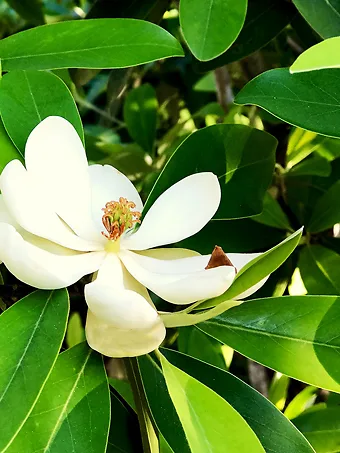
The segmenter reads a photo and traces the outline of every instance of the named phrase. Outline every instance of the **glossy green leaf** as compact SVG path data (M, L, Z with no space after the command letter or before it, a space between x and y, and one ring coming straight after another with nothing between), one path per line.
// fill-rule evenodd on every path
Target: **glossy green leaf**
M124 112L124 120L127 126L130 135L136 143L138 143L146 152L152 152L154 142L156 133L157 115L158 104L154 88L149 84L145 84L130 91L125 100L123 114Z
M105 452L106 448L110 418L110 405L108 385L102 359L100 355L88 347L86 343L82 343L60 354L56 363L31 414L11 445L6 452L11 453L22 451L44 451L54 453L60 453L65 447L72 448L74 452ZM112 413L113 418L120 415Z
M202 330L235 349L242 354L277 371L304 382L340 393L340 366L338 358L340 350L340 342L338 320L340 316L340 298L335 296L285 296L276 298L261 299L245 302L239 306L231 309L219 316L203 323L199 326Z
M0 114L5 127L9 135L22 154L24 153L25 144L30 133L37 124L47 117L52 115L57 116L62 116L72 123L83 140L83 132L81 120L74 100L69 90L62 80L53 74L39 71L14 71L16 72L6 74L1 80L0 87Z
M109 378L109 383L116 391L127 403L134 411L136 411L133 393L132 390L130 383L126 380L114 378Z
M12 35L0 42L0 55L3 70L8 71L15 70L73 68L119 68L138 65L164 58L176 56L183 56L183 51L177 40L165 30L149 22L131 19L90 19L82 20L66 21L37 27Z
M21 154L15 146L9 137L0 117L0 147L1 151L0 156L0 173L7 164L7 163L14 159L23 160Z
M332 407L300 415L300 416L293 420L293 422L309 441L312 445L317 453L338 453L340 449L340 407Z
M323 38L327 38L339 35L340 33L340 5L338 0L292 0L302 15L306 20Z
M340 255L329 249L320 245L310 245L303 248L299 256L298 265L303 282L309 294L340 295Z
M253 219L255 221L272 227L290 231L292 230L289 220L287 216L276 199L275 199L267 192L265 195L263 203L263 210L261 214Z
M188 327L183 327L179 329L179 336L177 340L179 351L223 369L227 369L222 347L227 347L210 336L193 326Z
M0 446L1 451L7 451L28 416L36 401L57 358L65 333L69 307L68 296L66 290L56 291L37 291L22 299L0 315L0 340L1 344L0 357L0 412L3 422L1 427Z
M204 61L210 60L218 56L231 46L239 34L245 21L247 6L247 0L239 0L235 2L232 0L181 0L179 13L181 26L184 37L191 51L197 59Z
M223 294L204 303L201 307L213 306L228 300L232 300L259 282L273 272L284 262L297 246L300 240L302 233L302 229L301 229L292 234L279 244L251 261L238 272L234 281L227 291Z
M323 41L308 49L300 55L290 68L290 73L295 73L330 68L340 68L340 62L339 52L340 48L340 37L338 36ZM339 16L339 34L340 32L340 14ZM340 11L340 3L339 5L339 13Z
M214 217L216 219L227 219L254 216L262 211L264 195L271 181L274 167L274 157L277 142L275 138L268 133L242 125L219 124L211 126L197 131L190 135L175 151L156 182L147 200L143 213L144 215L161 193L181 179L194 173L210 171L219 177L222 194L220 206Z
M174 452L191 453L188 442L182 427L181 423L171 400L163 374L160 366L148 355L138 357L138 363L141 374L146 397L156 426L168 444Z
M161 362L168 389L172 400L182 424L192 453L201 453L207 451L214 453L224 452L236 453L261 452L265 451L253 431L237 411L225 400L211 389L173 365L161 354Z
M289 70L284 68L267 71L249 82L236 97L235 102L239 104L253 104L261 107L282 120L299 127L332 137L340 137L340 130L338 126L340 119L339 99L340 95L339 81L340 77L340 70L334 69L328 69L298 74L290 74Z
M10 6L12 8L24 19L31 24L36 25L40 25L45 22L44 17L42 9L43 5L42 0L5 0Z
M312 453L312 449L304 438L273 404L251 387L232 374L205 363L186 355L167 349L160 350L170 362L207 386L227 401L246 421L258 437L264 449L269 452L292 453Z
M203 72L217 68L229 63L240 60L266 45L270 41L284 29L289 23L296 13L296 9L292 5L287 2L281 2L269 0L252 0L248 2L248 7L244 25L236 40L229 49L217 58L207 62L197 62L195 65L199 71Z
M340 206L339 202L340 192L340 181L338 181L332 185L330 189L319 198L316 204L314 209L308 226L308 230L313 233L320 232L332 227L336 223L340 222Z
M317 395L317 388L312 386L307 386L300 392L296 395L288 405L284 412L285 416L290 419L292 419L298 416L307 409L313 405L316 399Z

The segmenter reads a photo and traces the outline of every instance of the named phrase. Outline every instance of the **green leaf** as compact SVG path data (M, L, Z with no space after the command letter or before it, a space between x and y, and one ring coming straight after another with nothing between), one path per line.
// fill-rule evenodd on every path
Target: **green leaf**
M179 419L168 392L167 386L161 369L157 363L148 355L138 357L139 367L141 374L146 397L156 426L174 452L187 453L191 453L188 442Z
M313 412L303 414L293 420L293 422L309 441L312 445L317 453L335 453L339 452L340 446L340 407L332 407L330 408L323 409Z
M176 182L194 173L210 171L219 177L222 194L220 206L214 218L219 219L227 219L253 216L262 212L263 204L263 197L271 181L274 167L275 151L277 143L276 139L268 133L242 125L219 124L204 128L193 133L178 147L166 165L151 191L143 211L143 215L146 213L158 196Z
M125 121L130 135L136 143L137 143L147 152L152 152L156 133L157 116L158 104L154 88L150 84L145 84L130 91L125 100L123 112L124 112L124 121Z
M233 348L242 354L277 371L304 382L340 393L340 369L338 357L340 350L340 344L338 320L340 316L340 298L335 296L282 296L284 297L253 300L242 304L229 310L217 317L203 323L199 326L203 331Z
M280 2L269 0L253 0L248 3L247 13L244 25L236 40L228 50L217 58L207 62L196 62L195 65L200 72L205 72L241 59L247 56L263 47L284 29L292 19L296 13L296 9L292 5L287 2Z
M340 68L340 62L339 52L340 48L340 37L338 36L321 42L308 49L300 55L290 68L290 73L296 73L309 71L330 68ZM339 16L339 34L340 32L340 14ZM339 13L340 11L340 4L339 6Z
M283 410L285 406L288 394L288 389L290 381L290 378L280 373L275 373L270 386L268 393L268 398L279 410Z
M340 76L340 71L329 69L298 74L290 74L288 69L282 68L268 71L251 80L240 92L234 101L238 104L253 104L261 107L282 120L299 127L332 137L340 137L340 130L338 126L340 119L340 113L338 97L338 87Z
M195 378L225 399L246 421L258 437L265 450L269 452L292 453L311 453L313 451L304 438L278 409L257 391L232 374L186 355L167 349L160 350L171 363Z
M338 1L330 0L293 0L295 5L306 20L323 38L327 38L339 35L340 33L340 5Z
M302 233L302 229L301 229L292 234L279 244L251 261L238 272L232 284L225 293L202 304L200 308L212 306L216 305L228 300L232 300L259 282L277 269L284 262L297 246L300 240Z
M320 245L310 245L303 248L300 254L298 264L303 282L309 294L340 295L340 255L329 249Z
M67 328L66 337L66 342L69 348L70 348L84 341L85 341L85 333L84 326L83 326L80 314L77 312L73 312L70 316Z
M62 116L72 123L83 141L83 132L81 120L74 100L69 90L62 80L52 73L33 71L17 71L15 72L6 74L1 80L0 87L0 114L5 127L9 135L19 150L24 154L25 144L30 133L38 123L47 117L52 115L57 116Z
M54 453L65 451L65 447L79 453L105 452L106 448L110 418L110 404L108 386L102 359L100 355L88 347L84 342L60 354L32 412L10 447L6 452L11 453L16 453L20 451L44 451ZM112 414L113 419L118 414Z
M317 388L312 386L307 386L300 392L296 395L288 405L284 412L285 416L290 419L292 419L298 416L304 411L313 405L316 399L317 395Z
M43 5L41 0L6 0L10 7L14 9L21 17L31 24L36 25L40 25L45 22L44 15L42 9Z
M111 392L111 424L106 453L133 453L137 451L136 448L141 449L141 445L138 445L138 440L140 435L139 430L137 417L127 409L124 405L118 398L118 397Z
M261 214L253 219L255 221L272 227L290 231L292 230L289 220L285 213L276 199L275 199L267 192L265 195L263 203L263 210Z
M132 390L130 383L126 380L115 378L109 378L109 383L116 391L127 403L134 411L136 411L133 393Z
M0 357L0 412L3 422L1 427L0 446L1 451L7 451L28 416L36 401L57 358L65 333L69 307L68 296L66 290L56 291L37 291L22 299L0 315L0 340L1 344Z
M308 230L313 233L320 232L332 227L336 223L340 222L340 207L339 203L340 191L340 181L338 181L332 185L330 189L319 198L315 206L308 226Z
M293 166L291 170L287 174L287 176L293 176L310 175L326 177L331 174L331 165L327 159L315 153L312 157L305 159L297 165Z
M222 348L226 346L217 341L194 326L190 326L188 327L183 327L179 329L178 346L179 351L194 357L225 370L227 367Z
M149 22L131 19L89 19L83 20L66 21L33 28L13 35L0 41L0 57L4 71L37 69L80 68L94 69L105 68L119 68L138 65L164 58L178 56L183 56L183 51L177 40L165 30Z
M18 159L22 161L22 156L11 140L8 135L0 117L0 147L1 151L0 156L0 171L1 173L7 163L14 159Z
M181 0L179 13L180 15L180 22L184 37L191 51L197 59L204 61L210 60L218 56L231 46L239 34L241 30L245 20L247 8L247 0L239 0L235 2L232 0Z
M216 453L228 451L232 453L265 452L255 434L243 418L229 403L211 389L173 365L161 354L161 363L169 392L187 437L192 453L201 453L205 451Z

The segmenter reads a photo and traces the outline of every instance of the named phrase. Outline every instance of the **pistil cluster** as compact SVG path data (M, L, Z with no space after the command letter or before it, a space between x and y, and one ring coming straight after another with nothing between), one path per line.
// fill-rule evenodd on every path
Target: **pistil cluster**
M116 240L128 229L133 227L136 223L140 223L140 219L141 213L137 211L132 210L137 206L132 202L127 200L126 198L120 197L118 201L111 201L105 204L105 208L102 208L104 214L102 217L102 222L107 232L103 231L102 230L102 234L108 239L112 241Z

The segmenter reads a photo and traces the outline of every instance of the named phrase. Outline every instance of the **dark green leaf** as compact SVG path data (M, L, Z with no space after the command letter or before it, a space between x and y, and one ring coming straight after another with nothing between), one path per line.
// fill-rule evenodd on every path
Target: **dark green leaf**
M181 0L180 5L180 22L184 37L190 49L197 59L204 61L210 60L218 56L228 49L235 40L240 32L244 23L247 7L247 0L239 0L235 2L232 0L212 0L208 1L202 0Z
M72 95L63 81L51 73L36 71L16 71L7 74L2 78L0 86L0 114L6 129L9 135L19 150L24 154L25 144L30 133L38 123L49 116L62 116L72 123L83 140L83 132L82 125L78 111Z
M161 369L149 355L138 357L138 362L147 399L153 418L158 429L174 452L190 453L190 449L181 424L168 392L165 380Z
M235 102L239 104L253 104L261 107L286 122L327 136L340 137L340 130L338 126L340 119L339 101L340 97L340 69L327 69L305 73L290 74L289 69L274 69L264 73L249 82L236 97Z
M183 51L177 40L163 29L149 22L131 19L91 19L87 20L67 21L38 27L18 33L0 41L0 54L3 70L8 71L15 70L72 68L118 68L138 65L164 58L176 56L183 56Z
M188 356L171 350L162 349L162 352L169 361L210 388L231 404L242 416L253 430L258 437L267 452L294 453L305 453L313 451L303 437L283 415L278 409L258 392L227 371L224 371Z
M215 215L214 219L227 219L254 216L262 211L264 195L271 181L274 165L274 156L277 143L273 136L262 131L241 125L220 124L205 128L193 133L179 146L170 159L155 184L149 196L144 209L143 214L147 211L160 194L179 180L194 173L210 171L219 177L222 194L222 198L219 209Z
M124 120L126 123L130 136L147 152L152 152L156 131L158 104L154 88L150 84L145 84L130 91L125 99L124 108Z
M16 453L20 451L43 451L55 453L71 449L76 453L105 452L110 420L110 407L108 386L101 356L89 348L86 343L82 343L60 354L56 363L31 414L8 450L8 453ZM118 414L112 414L113 419Z
M7 163L14 159L22 160L22 156L9 137L0 117L0 147L1 151L0 156L0 173L7 164Z
M242 354L277 371L304 382L340 393L340 367L338 359L340 351L340 342L338 320L340 316L340 298L335 296L286 296L275 298L261 299L245 302L239 306L230 309L221 315L199 325L202 330L235 349Z
M339 35L340 33L340 5L338 0L292 0L302 15L307 21L323 38L327 38Z
M340 192L340 180L331 186L331 187L325 194L320 197L316 204L314 209L307 229L313 233L321 232L331 227L336 223L340 222L340 206L339 202Z
M300 254L298 264L303 282L309 294L319 294L340 295L340 255L333 251L320 245L311 245L304 248Z
M69 307L68 296L66 290L56 291L37 291L22 299L0 316L0 340L1 344L0 357L0 412L2 421L0 441L0 451L8 451L29 414L35 403L57 358L65 333Z
M44 15L42 9L43 5L41 0L6 0L10 7L14 9L20 16L31 24L36 25L40 25L45 22Z
M247 56L266 45L270 41L285 28L294 16L296 12L295 8L287 2L283 1L261 0L253 0L248 3L246 19L243 27L237 39L227 51L217 58L205 63L196 62L197 69L201 72L207 71L241 59Z
M291 228L288 217L285 214L277 200L275 199L267 192L265 195L263 203L264 203L262 213L258 216L254 217L254 221L270 226L274 228L277 228L285 230L291 230Z
M314 154L313 156L304 160L298 164L292 167L288 174L290 176L313 175L318 176L328 177L331 173L331 166L328 160L324 158L317 154Z

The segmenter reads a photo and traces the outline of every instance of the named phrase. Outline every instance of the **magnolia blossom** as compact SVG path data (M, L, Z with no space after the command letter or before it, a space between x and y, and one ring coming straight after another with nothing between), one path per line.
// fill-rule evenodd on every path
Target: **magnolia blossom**
M128 178L109 165L88 165L82 142L72 125L61 117L48 117L33 130L27 141L25 153L25 168L19 160L13 160L4 169L0 178L0 258L12 274L25 283L37 288L52 289L67 287L86 275L94 273L92 282L85 286L85 298L89 308L86 326L87 341L93 349L112 357L135 356L147 353L158 347L165 337L165 326L150 297L147 288L168 302L175 304L187 304L221 295L232 284L236 271L257 255L228 254L233 265L224 265L206 269L210 256L179 248L158 248L182 240L200 231L214 215L220 203L220 187L217 177L210 172L193 174L173 185L158 198L140 222L140 216L143 206L140 196ZM256 287L243 296L255 291Z

